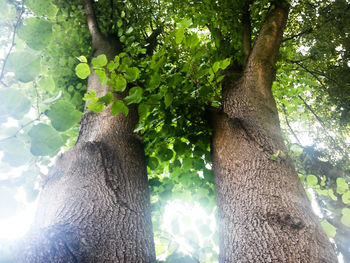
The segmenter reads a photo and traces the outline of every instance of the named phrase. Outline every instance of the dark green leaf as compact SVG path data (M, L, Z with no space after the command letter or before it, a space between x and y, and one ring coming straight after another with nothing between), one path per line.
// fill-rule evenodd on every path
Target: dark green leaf
M117 101L113 104L111 108L113 115L117 115L118 113L123 112L125 116L127 116L129 111L128 107L121 101L119 100Z

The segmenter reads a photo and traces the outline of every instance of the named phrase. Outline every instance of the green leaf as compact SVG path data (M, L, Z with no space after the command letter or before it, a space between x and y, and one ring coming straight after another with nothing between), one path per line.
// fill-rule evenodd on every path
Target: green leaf
M0 119L6 119L6 121L8 117L12 117L18 120L22 118L25 114L29 112L31 105L31 101L21 93L17 90L12 88L8 88L4 89L0 89Z
M158 159L154 157L149 157L148 160L147 164L150 169L153 170L154 170L158 167L159 163Z
M115 89L114 90L123 92L126 88L127 87L127 83L126 79L121 75L119 74L115 76L113 84L114 84L111 88Z
M231 62L231 58L227 58L223 60L220 62L220 67L223 71L224 70L229 66Z
M39 74L41 69L40 66L40 58L28 52L14 52L16 53L11 53L7 61L6 67L6 71L9 71L14 72L18 80L25 83L32 81Z
M101 84L105 85L103 84L107 84L108 79L105 72L105 69L95 69L95 72L97 76L98 76L101 83Z
M129 27L126 32L127 35L131 34L133 31L133 27Z
M87 63L87 58L84 56L80 56L76 58L82 63Z
M172 103L174 98L172 93L171 92L167 92L164 98L164 102L167 109Z
M85 101L94 99L96 96L96 91L94 90L90 90L88 93L84 94L83 100L85 100Z
M180 44L183 41L184 37L184 29L183 27L179 27L175 32L175 40L176 44Z
M101 103L97 103L97 100L91 100L87 106L87 109L94 112L99 113L103 111L105 107L105 105Z
M74 106L70 103L66 101L59 101L55 103L54 103L46 113L46 114L49 118L51 121L53 127L58 131L63 131L67 130L79 122L82 116L82 112L76 110Z
M57 131L50 126L42 123L33 126L28 133L32 140L31 143L31 148L30 150L34 156L44 156L48 155L52 156L56 154L59 150L62 145L63 147L63 142L62 138Z
M10 138L12 139L5 140L1 142L0 143L0 149L3 151L4 155L2 159L3 162L5 162L14 167L17 167L26 164L32 157L32 156L25 144L20 140L16 138Z
M350 227L350 209L348 208L343 208L342 210L342 214L341 221L344 225Z
M143 97L143 89L137 86L133 87L132 87L129 92L129 95L124 99L125 101L128 105L134 103L140 103Z
M197 46L200 42L199 38L198 38L197 34L193 34L195 33L192 34L185 38L185 44L186 48L193 48Z
M171 160L173 157L173 151L165 147L164 147L160 149L158 153L158 156L160 160L165 162Z
M107 106L113 102L114 98L112 93L110 92L107 93L107 94L102 97L101 96L98 100L98 103L102 103L106 106Z
M326 220L323 220L321 223L321 225L326 234L329 238L331 238L335 237L336 233L336 228Z
M342 196L342 201L346 204L350 204L350 191L345 192Z
M179 23L183 28L186 28L190 27L192 23L192 19L190 18L185 18Z
M102 67L106 66L108 61L106 55L102 54L92 59L91 63L93 67Z
M146 104L143 103L138 106L138 111L139 119L142 120L147 117L147 115L150 109L150 106Z
M54 5L53 5L51 0L26 0L25 3L25 5L31 9L37 16L46 16L50 18L54 18L56 15L58 11L58 8Z
M308 175L306 179L309 186L313 187L317 185L318 183L318 178L314 175Z
M152 90L156 89L160 84L161 78L160 79L160 74L158 72L154 72L156 73L152 74L151 79L150 77L149 88Z
M220 68L220 61L218 61L213 64L213 70L215 74Z
M52 77L42 77L38 82L38 87L42 90L50 93L55 91L56 86L54 81Z
M348 192L349 186L346 182L344 178L339 177L339 178L336 179L336 184L337 186L336 190L338 194L342 194L346 192L347 190Z
M117 101L113 104L111 108L113 115L116 115L120 113L121 112L123 112L125 116L127 116L129 111L128 107L121 101L119 100Z
M45 20L36 18L34 17L29 17L24 20L24 23L19 26L18 31L18 36L25 41L27 45L31 48L35 50L41 50L45 48L50 43L52 35L52 27L51 23Z
M124 75L127 80L131 82L136 81L134 80L138 79L139 75L140 72L138 68L134 67L130 67L132 68L127 68L125 73Z
M90 66L89 68L88 64L84 63L80 63L76 66L75 71L77 76L81 79L85 79L89 76L91 72L90 71Z

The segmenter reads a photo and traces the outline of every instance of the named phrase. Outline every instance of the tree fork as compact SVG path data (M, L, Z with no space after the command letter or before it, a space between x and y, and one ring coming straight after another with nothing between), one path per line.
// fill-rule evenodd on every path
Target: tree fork
M145 262L151 263L156 261L154 246L148 185L145 156L143 146L137 135L133 131L138 121L137 106L131 106L127 118L122 113L114 117L109 107L101 113L97 113L86 111L81 121L79 135L76 145L58 158L55 168L50 173L41 193L34 227L18 247L17 256L17 262ZM87 17L87 21L92 38L93 45L96 49L94 55L105 54L108 59L112 59L122 50L117 39L113 39L102 36L98 26L91 1L85 0L84 5ZM111 89L106 85L101 84L96 74L92 73L88 80L88 90L94 89L100 97ZM113 94L119 99L126 94Z
M287 155L280 129L277 111L271 88L275 75L274 68L285 25L288 17L288 5L281 1L275 1L261 29L258 37L250 54L242 77L232 85L223 89L223 113L211 117L213 129L212 144L212 157L218 200L220 262L338 262L335 254L312 209L309 201L296 173L291 160ZM271 158L274 153L277 158Z

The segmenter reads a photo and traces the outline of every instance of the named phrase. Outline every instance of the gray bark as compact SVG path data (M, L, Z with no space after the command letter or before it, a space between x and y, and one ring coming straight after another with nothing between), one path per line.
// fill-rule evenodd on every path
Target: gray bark
M220 262L337 262L336 256L311 207L310 203L300 182L290 158L279 155L276 160L271 160L271 156L279 151L286 153L280 128L277 111L271 89L275 73L274 67L288 14L288 6L281 1L277 1L268 15L248 59L242 78L230 86L225 88L223 92L223 111L211 117L214 132L212 140L212 157L218 200Z
M136 107L130 107L129 113L127 117L121 114L114 118L109 108L99 114L86 111L81 122L79 137L75 146L57 159L55 168L50 174L48 180L41 191L34 227L21 243L17 252L16 262L155 262L155 257L145 156L142 143L133 131L138 119ZM121 51L117 40L109 40L101 35L93 12L92 1L85 1L85 8L90 31L96 51L94 55L105 54L110 60ZM101 96L111 89L107 85L101 85L96 75L92 74L88 80L88 90L93 89ZM120 98L124 94L114 94Z

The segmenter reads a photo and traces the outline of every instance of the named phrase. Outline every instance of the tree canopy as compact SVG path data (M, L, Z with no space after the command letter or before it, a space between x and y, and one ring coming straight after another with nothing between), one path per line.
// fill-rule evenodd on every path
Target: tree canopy
M192 220L185 212L173 217L168 228L162 227L164 211L170 201L178 200L198 204L210 214L216 214L216 193L210 155L210 138L212 130L208 120L208 111L221 108L222 84L232 83L239 78L247 59L245 47L252 48L272 1L218 1L202 0L186 1L176 0L140 1L128 0L94 1L94 8L101 32L106 38L117 36L123 49L110 61L104 53L93 57L94 49L81 1L43 0L0 0L0 43L1 47L0 82L0 149L2 153L0 168L0 199L1 218L14 216L21 205L14 197L19 188L24 189L28 203L35 200L57 155L73 146L78 135L79 123L87 100L87 109L96 112L111 110L113 114L128 114L130 105L137 104L139 122L135 130L142 138L147 158L147 169L151 194L152 215L157 257L168 262L217 262L217 231L209 226L209 221L197 220L195 232L183 226ZM350 134L350 31L349 0L295 0L290 2L291 10L277 64L273 93L276 100L288 153L295 162L300 179L310 199L319 210L318 215L325 232L332 240L337 253L350 261L350 165L349 156ZM107 84L115 91L126 93L124 98L115 100L111 92L99 95L93 90L86 91L86 80L93 70L103 84ZM283 159L287 153L279 151L270 156L272 160Z

